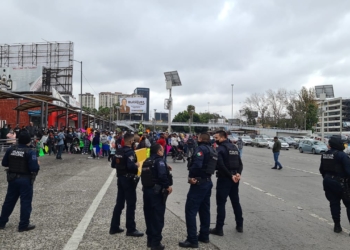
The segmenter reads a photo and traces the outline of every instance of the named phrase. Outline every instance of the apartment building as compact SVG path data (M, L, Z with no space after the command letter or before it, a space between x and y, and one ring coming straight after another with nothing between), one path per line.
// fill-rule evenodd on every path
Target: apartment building
M344 99L341 97L337 98L327 99L323 102L319 101L318 103L321 111L323 109L324 127L324 134L331 134L338 133L346 131L350 131L350 99ZM322 113L320 112L319 116L319 120L315 128L317 133L321 133L322 119Z
M82 94L82 97L80 93L79 95L79 100L81 104L82 102L82 107L85 107L93 109L96 108L95 102L95 98L93 94L89 93L84 93L86 94Z

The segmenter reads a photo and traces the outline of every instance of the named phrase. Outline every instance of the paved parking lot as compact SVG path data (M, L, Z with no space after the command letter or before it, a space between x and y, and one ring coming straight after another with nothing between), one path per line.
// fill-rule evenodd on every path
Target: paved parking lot
M297 150L282 151L280 159L284 168L280 170L271 170L273 159L271 150L264 148L253 148L248 146L244 148L243 155L244 168L240 188L240 194L244 217L244 233L240 234L235 231L235 223L231 205L227 202L227 214L224 237L210 236L211 244L200 244L201 249L347 249L349 240L349 226L344 211L341 215L345 233L334 234L328 205L322 189L322 179L318 172L320 155L300 154ZM89 160L83 155L64 155L64 161L56 161L53 156L45 156L40 159L42 167L35 185L33 205L32 221L38 227L30 232L20 233L16 231L19 218L19 206L17 206L5 230L0 232L0 249L145 249L146 240L145 236L139 239L127 238L124 234L111 236L107 234L116 196L116 178L106 159ZM186 165L181 162L172 163L174 179L174 191L168 199L163 242L168 249L178 249L177 242L185 239L184 207L188 190ZM138 229L144 232L145 228L142 206L142 191L139 185L136 221ZM0 204L4 199L7 185L4 172L0 170ZM214 185L211 201L211 221L214 227L216 213Z

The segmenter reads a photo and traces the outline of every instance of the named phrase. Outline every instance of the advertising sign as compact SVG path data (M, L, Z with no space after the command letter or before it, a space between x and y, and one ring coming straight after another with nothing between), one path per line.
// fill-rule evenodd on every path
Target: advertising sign
M2 67L4 68L0 68L0 73L2 78L6 77L5 78L6 80L11 79L13 83L12 84L12 92L16 92L37 91L41 91L42 87L42 72L43 68L41 67Z
M146 98L138 97L127 97L125 98L121 98L119 101L120 105L120 113L124 114L135 113L147 113L147 100Z
M65 107L66 101L60 93L59 95L59 93L53 86L52 88L52 97L54 97L54 98L62 100L63 101L53 101L53 104L59 105L60 106Z

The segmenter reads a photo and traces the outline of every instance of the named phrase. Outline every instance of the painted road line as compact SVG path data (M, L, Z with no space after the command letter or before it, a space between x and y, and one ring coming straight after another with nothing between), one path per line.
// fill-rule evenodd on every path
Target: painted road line
M322 174L314 172L301 169L291 167L287 166L284 167L287 168L294 170L301 171L303 172L312 174L320 176Z
M254 189L264 193L269 196L277 199L283 202L285 202L285 200L275 195L265 191L259 188L254 186L247 182L243 182L244 184L253 188ZM309 215L313 217L318 219L319 220L328 224L329 225L334 226L334 223L330 222L326 219L319 216L313 213L309 213ZM298 206L292 206L295 208L301 211L305 210L302 207ZM342 227L344 232L349 234L350 232L349 230L343 227Z
M85 232L102 199L107 191L115 175L115 169L114 171L113 169L108 178L93 201L86 213L68 241L64 248L64 250L74 250L78 249L80 243L83 238Z

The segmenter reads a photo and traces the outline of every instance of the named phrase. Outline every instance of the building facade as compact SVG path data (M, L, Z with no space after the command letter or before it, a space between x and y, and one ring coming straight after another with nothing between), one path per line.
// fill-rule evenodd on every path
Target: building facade
M168 122L168 113L160 112L156 112L155 115L155 120L159 122Z
M335 134L340 133L346 131L350 131L350 99L344 99L341 97L337 98L327 99L323 102L319 101L318 103L320 108L320 111L323 111L324 131L325 134ZM320 112L319 116L319 120L315 128L317 133L321 133L322 125L322 112Z
M119 96L123 94L119 92L112 93L110 92L100 92L99 95L99 107L111 107L119 102Z
M89 93L86 93L81 96L79 93L79 100L82 105L82 107L86 107L91 109L95 109L96 107L95 102L95 98L93 94Z
M140 95L145 98L146 98L147 106L147 110L146 108L147 112L143 115L143 119L146 121L149 121L149 117L150 115L149 111L150 109L149 105L150 99L150 89L148 88L137 88L134 90L134 94Z

